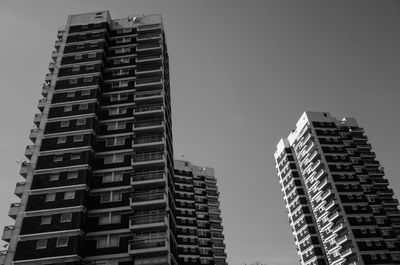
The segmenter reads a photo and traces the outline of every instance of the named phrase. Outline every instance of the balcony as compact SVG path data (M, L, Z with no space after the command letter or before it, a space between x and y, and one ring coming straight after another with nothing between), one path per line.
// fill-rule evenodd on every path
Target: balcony
M328 182L329 181L325 178L323 181L318 184L317 188L318 190L322 190L323 188L327 186Z
M20 203L12 203L9 210L8 216L14 219L16 219L17 215L19 211L20 205Z
M1 251L0 252L0 264L4 265L3 264L5 263L5 261L7 254L7 250L3 250Z
M3 240L9 243L12 237L13 229L14 231L15 226L12 225L4 227L2 238L2 240Z
M16 185L14 192L14 194L20 198L21 198L23 192L25 188L26 182L18 182Z
M51 55L51 57L55 62L56 60L57 59L59 55L59 51L53 51Z
M154 191L156 192L138 193L133 193L133 194L130 198L130 206L133 208L138 208L152 206L165 206L167 202L167 197L164 191Z
M55 75L52 73L47 73L45 77L45 80L46 82L50 82L53 78Z
M139 34L137 37L137 42L139 43L143 41L154 40L160 39L161 38L161 34L159 33L150 33L148 34Z
M348 240L349 240L348 236L347 235L343 235L342 237L335 239L336 243L340 245L341 244L342 244Z
M162 64L163 60L163 57L159 55L155 55L157 56L140 56L136 58L136 62L137 64L146 63L146 65L151 65L151 63L153 63Z
M37 128L33 128L35 129L31 129L30 133L29 138L34 144L39 133L39 129Z
M164 89L164 85L163 80L161 77L153 77L151 78L135 79L134 81L134 85L137 91L149 90L156 89Z
M163 68L161 67L157 67L159 68L147 69L148 70L141 69L137 69L136 67L135 74L138 79L142 77L140 76L146 75L144 76L148 75L157 76L161 78L164 74ZM149 68L148 66L147 68Z
M163 116L164 114L164 109L163 105L158 104L155 104L151 105L135 106L134 113L135 117L141 116L139 117L152 116Z
M41 120L43 116L43 115L42 113L38 113L36 114L35 114L33 123L38 127L39 127Z
M151 119L153 120L134 121L133 127L133 131L137 132L148 131L163 131L164 129L164 124L163 120L159 119Z
M163 48L161 43L148 43L146 44L138 44L136 50L138 54L143 53L150 52L148 51L153 52L162 53Z
M339 214L336 210L335 212L329 215L328 218L329 221L332 222L337 218L339 217Z
M44 111L43 110L47 101L47 98L43 98L39 100L38 103L38 108L40 111Z
M353 252L351 248L349 248L345 250L342 250L339 252L342 258L344 258L352 254Z
M166 213L162 213L164 214L149 215L133 216L130 218L130 229L133 230L151 229L162 228L166 228L167 226L167 220Z
M65 28L59 28L58 31L57 36L58 38L62 38L65 32Z
M41 93L43 97L47 97L48 93L50 89L50 84L45 83L42 87L42 91Z
M344 223L340 223L336 225L331 228L332 233L337 233L345 228L343 224Z
M141 166L158 165L160 166L165 165L165 153L163 152L150 152L146 153L142 153L133 155L132 160L132 166L137 167Z
M331 201L325 205L325 210L329 211L331 208L335 206L335 200L333 200Z
M332 190L328 190L324 192L321 196L321 197L323 200L327 200L329 197L333 195L334 194L330 191Z
M138 26L137 29L138 32L141 32L149 30L161 29L161 25L159 24L149 24L151 25L146 25Z
M163 135L146 135L142 136L138 136L134 138L132 146L136 151L140 149L141 150L158 147L162 147L166 144L165 143Z
M152 91L143 91L135 93L134 97L134 101L138 103L141 102L163 102L164 96L164 92L161 90L154 90Z
M32 157L34 150L35 146L33 145L28 145L25 150L25 157L29 159Z
M164 186L165 186L166 182L166 176L164 171L160 170L155 170L153 171L148 171L136 172L132 175L131 180L131 184L133 187L137 187L158 184Z
M56 40L54 44L54 46L56 49L59 48L62 42L62 40Z
M162 238L155 238L140 240L134 240L129 242L129 254L132 255L137 255L153 253L153 254L158 253L166 253L170 250L169 249L168 239L166 237Z
M22 162L20 171L20 175L24 178L26 179L28 173L31 172L32 168L30 163L25 161L23 162Z

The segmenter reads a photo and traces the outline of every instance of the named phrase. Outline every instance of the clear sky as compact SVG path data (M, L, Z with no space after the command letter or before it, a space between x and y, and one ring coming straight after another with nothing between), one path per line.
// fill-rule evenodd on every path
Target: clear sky
M174 147L175 156L191 160L195 163L215 167L220 189L224 231L226 237L228 260L231 265L261 261L274 265L290 265L299 264L274 166L273 155L277 143L281 137L286 137L295 126L295 122L305 110L329 112L336 117L354 116L365 130L398 198L400 194L399 164L400 98L400 1L251 1L170 0L118 1L0 0L0 120L2 127L0 131L0 226L14 224L7 214L10 203L19 201L13 194L15 183L23 180L19 175L19 165L15 162L23 157L34 115L38 111L37 104L58 28L66 24L67 15L108 9L114 19L132 14L162 13L164 19L170 58Z

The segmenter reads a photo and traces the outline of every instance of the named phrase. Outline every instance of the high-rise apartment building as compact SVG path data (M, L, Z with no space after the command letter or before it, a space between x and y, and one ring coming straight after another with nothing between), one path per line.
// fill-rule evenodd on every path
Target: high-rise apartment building
M33 144L25 149L26 161L22 163L20 174L26 181L17 183L15 194L22 200L11 205L9 216L15 219L15 224L4 229L2 239L9 242L8 251L0 254L0 264L33 264L72 265L85 264L108 265L126 265L223 264L223 245L221 237L221 227L218 217L215 179L208 175L201 176L199 182L207 196L206 200L211 206L201 206L197 215L197 205L180 199L184 192L179 190L183 185L175 181L172 142L168 55L161 15L141 15L112 20L108 11L68 16L66 27L58 31L52 58L42 91L43 96L38 105L40 112L34 116L35 129L31 131L29 137ZM202 228L205 223L209 231L204 237ZM180 210L190 205L190 210ZM186 198L193 199L193 193Z
M400 213L398 207L398 200L393 198L393 190L388 187L389 184L365 134L363 129L359 127L354 118L346 118L339 120L333 117L329 113L311 112L305 112L297 123L296 129L292 131L288 137L281 140L274 155L290 223L301 264L326 265L336 265L400 264Z
M226 265L226 257L222 223L221 214L219 204L219 194L213 169L208 167L201 167L193 165L187 161L175 160L175 168L174 173L175 189L176 219L178 234L177 242L179 251L178 252L179 259L184 262L200 260L200 264L210 264L215 262L215 265Z

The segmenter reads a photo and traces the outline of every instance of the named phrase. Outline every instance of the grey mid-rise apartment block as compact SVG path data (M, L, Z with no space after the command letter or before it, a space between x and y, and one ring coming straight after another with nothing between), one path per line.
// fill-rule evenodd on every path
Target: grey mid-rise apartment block
M324 112L305 112L298 121L295 128L288 137L280 140L274 155L278 174L283 193L290 224L301 264L308 265L345 265L400 264L400 212L398 208L399 202L395 199L393 190L388 187L389 183L380 164L377 160L366 135L354 118L346 118L339 120Z
M33 117L36 128L31 130L29 137L33 144L25 149L26 161L22 162L20 174L26 181L17 183L15 191L21 202L11 204L9 216L15 219L15 224L5 227L2 239L9 243L8 250L0 253L0 264L67 265L93 264L100 265L186 265L197 264L226 265L226 259L219 208L218 192L212 169L206 168L204 172L184 161L189 167L178 166L175 176L173 155L169 73L169 60L161 15L138 15L112 20L108 11L69 15L65 28L59 29L52 57L41 93L43 97L39 102L38 108L40 112Z

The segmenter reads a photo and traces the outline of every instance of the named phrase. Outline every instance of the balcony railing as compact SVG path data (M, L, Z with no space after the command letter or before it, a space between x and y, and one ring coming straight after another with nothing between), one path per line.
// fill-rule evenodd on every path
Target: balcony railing
M162 81L163 80L159 77L152 77L154 78L149 78L137 79L136 78L135 83L136 87L138 85L143 85L153 83L157 83Z
M136 58L136 62L139 63L151 61L155 61L162 60L162 57L159 55L155 55L157 56L140 56Z
M12 225L11 225L9 226L4 227L2 238L4 241L9 242L10 242L14 228L16 227Z
M137 27L137 31L139 32L148 30L159 29L161 28L161 25L159 24L151 24L147 25L142 25Z
M148 135L150 136L146 136L136 137L134 140L134 144L142 144L146 143L159 142L163 140L163 136L161 135Z
M149 180L162 179L164 176L164 171L160 170L156 170L152 171L147 171L139 172L135 172L132 177L133 181L145 181Z
M137 194L133 194L133 195L131 198L132 202L143 202L156 200L160 200L164 199L164 192L148 192L150 193Z
M133 251L141 249L155 248L159 248L166 247L167 245L167 238L163 237L165 238L154 238L142 240L135 241L137 240L130 241L129 246L130 250Z
M131 226L134 225L141 225L146 224L159 223L164 222L166 217L165 213L159 213L161 214L151 215L135 216L131 217L130 222Z
M20 203L12 203L9 210L8 216L9 216L14 219L15 219L19 211L20 205Z
M163 159L164 153L162 152L150 152L152 153L137 154L133 156L133 161L136 162L142 162L155 160L159 160Z
M14 193L16 195L20 198L21 198L26 183L24 182L18 182L16 185Z
M134 128L138 128L154 126L162 125L163 124L163 120L159 119L161 120L150 120L140 121L134 122Z
M138 92L135 94L135 98L143 98L147 97L160 96L162 95L162 91L161 90L157 90L155 91L144 91Z
M135 108L134 112L137 113L152 111L158 110L162 110L163 106L161 105L147 105L143 106L139 106Z
M150 33L146 34L142 34L138 35L137 39L138 41L143 40L154 38L161 38L161 34L159 33Z

